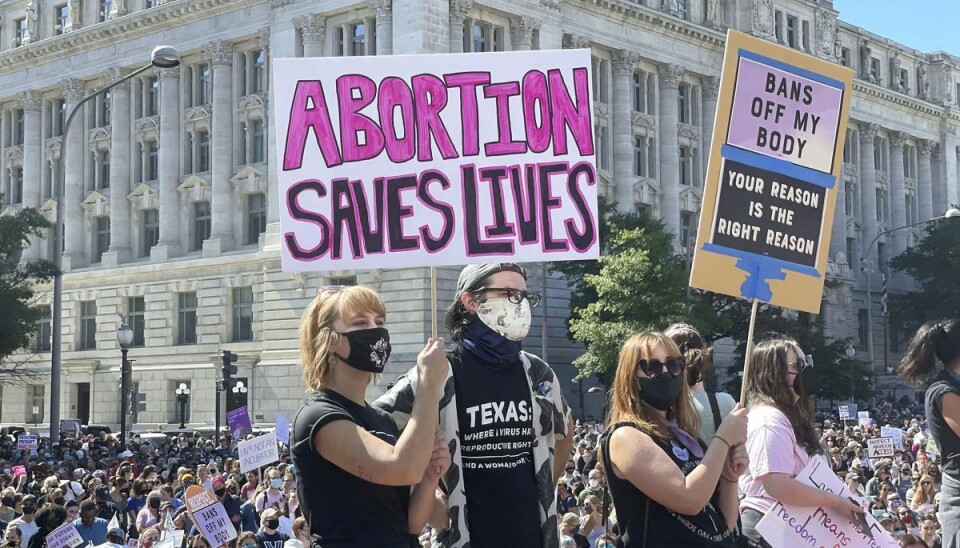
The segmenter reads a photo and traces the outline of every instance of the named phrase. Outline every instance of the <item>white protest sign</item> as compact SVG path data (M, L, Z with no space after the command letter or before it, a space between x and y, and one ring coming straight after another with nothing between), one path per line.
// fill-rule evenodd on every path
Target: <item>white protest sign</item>
M872 537L861 533L858 525L851 520L851 516L845 516L830 508L793 506L776 502L755 527L773 548L813 547L876 548L883 547L898 548L899 544L879 524L869 512L864 515ZM795 479L800 482L833 493L845 498L852 496L843 483L833 472L821 455L815 455Z
M195 524L197 529L203 536L211 547L217 548L227 546L229 542L237 537L237 532L223 505L212 493L201 486L194 485L187 488L184 494L184 500L188 511Z
M524 262L594 259L598 257L598 176L596 171L590 53L588 49L493 53L275 59L272 66L283 271L296 271L433 266L498 261Z
M893 438L894 447L898 450L904 450L903 443L903 431L897 428L885 426L881 428L880 433L881 437L888 437Z
M279 460L279 454L277 436L275 431L240 443L238 445L238 452L241 464L241 472L244 473L272 463Z
M894 456L894 450L893 438L880 438L867 439L868 453L868 457L872 459L874 458L889 457Z
M861 411L857 413L858 421L859 426L869 426L872 422L869 415L869 411Z
M39 443L39 436L33 435L20 435L18 438L18 449L34 450L38 449Z
M842 420L848 420L850 417L850 411L848 406L846 405L842 405L840 406L839 407L839 418Z
M46 544L47 548L75 548L84 545L85 542L72 522L68 522L49 533L46 539Z

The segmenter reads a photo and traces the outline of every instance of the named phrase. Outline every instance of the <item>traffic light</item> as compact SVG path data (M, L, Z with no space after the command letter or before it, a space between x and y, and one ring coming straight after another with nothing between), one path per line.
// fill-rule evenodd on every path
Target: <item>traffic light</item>
M238 358L236 354L224 349L222 353L222 389L226 391L231 389L233 385L236 381L232 378L237 373L238 369L234 362L236 362Z

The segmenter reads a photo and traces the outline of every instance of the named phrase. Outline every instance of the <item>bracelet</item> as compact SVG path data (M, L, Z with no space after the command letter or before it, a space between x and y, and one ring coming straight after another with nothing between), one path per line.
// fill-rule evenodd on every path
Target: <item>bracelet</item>
M730 483L738 483L738 480L736 479L729 479L722 474L721 475L721 479Z
M712 439L718 439L724 443L729 451L732 448L730 444L725 439L718 435L714 435Z

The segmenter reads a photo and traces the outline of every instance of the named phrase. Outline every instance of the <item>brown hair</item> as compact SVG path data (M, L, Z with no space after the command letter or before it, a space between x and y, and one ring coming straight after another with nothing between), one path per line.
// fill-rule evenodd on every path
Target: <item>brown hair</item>
M608 426L621 422L630 422L638 424L649 433L662 441L670 439L666 426L658 421L654 408L641 399L637 373L640 359L649 359L657 348L662 346L670 357L676 358L680 357L680 351L671 338L659 332L644 332L634 335L625 342L620 352L611 395L611 407L608 419ZM696 439L699 435L699 415L696 411L689 393L688 383L683 383L682 391L671 411L678 425Z
M792 426L797 442L810 456L820 451L819 441L813 426L813 411L809 398L802 397L796 402L787 382L788 363L799 346L793 339L768 339L757 344L753 351L747 380L746 395L748 406L759 404L770 405L785 414Z
M691 325L684 323L674 323L663 332L673 340L686 360L686 376L687 382L691 387L702 381L704 370L712 364L713 348L707 346L701 334Z
M921 478L919 483L915 490L915 492L912 503L918 506L922 504L930 504L934 503L934 497L936 492L933 478L929 475L924 474ZM925 480L929 482L929 489L925 490L922 484Z
M348 286L340 288L321 290L313 301L306 308L301 319L299 334L300 344L300 364L303 369L304 380L308 390L316 392L322 389L328 378L332 361L335 357L331 349L340 344L340 335L331 328L335 320L342 319L345 323L358 314L373 313L386 319L385 306L379 295L374 291L362 286Z
M954 319L928 322L921 326L911 340L907 351L899 365L898 372L900 378L907 384L917 386L925 382L934 370L938 360L948 367L960 360L960 320Z

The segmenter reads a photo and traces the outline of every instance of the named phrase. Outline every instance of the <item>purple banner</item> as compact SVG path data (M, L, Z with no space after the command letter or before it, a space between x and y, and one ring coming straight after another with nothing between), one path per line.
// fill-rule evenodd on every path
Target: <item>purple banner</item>
M252 434L252 426L248 411L247 406L242 406L227 413L227 423L234 439L241 439L246 436Z
M739 64L727 142L737 147L831 174L843 93L841 89L750 59L741 57Z

